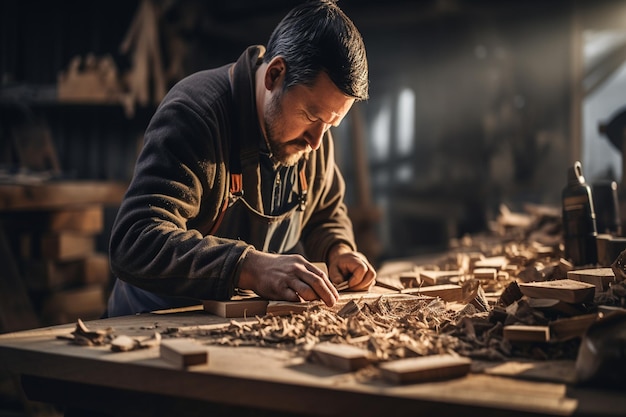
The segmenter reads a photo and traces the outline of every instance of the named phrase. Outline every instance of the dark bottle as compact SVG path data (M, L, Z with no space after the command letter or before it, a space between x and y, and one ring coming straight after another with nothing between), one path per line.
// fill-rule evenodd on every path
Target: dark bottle
M574 165L568 169L568 183L562 193L562 202L563 230L565 257L577 266L593 264L597 264L597 233L596 220L592 195L590 186L586 184L582 169L582 164L577 160Z

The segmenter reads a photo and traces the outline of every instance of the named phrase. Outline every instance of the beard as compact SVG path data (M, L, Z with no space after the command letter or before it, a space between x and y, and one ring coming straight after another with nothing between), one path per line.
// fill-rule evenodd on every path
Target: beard
M278 139L282 134L280 127L280 120L283 115L280 100L282 93L272 97L265 110L264 118L264 122L266 139L272 161L276 164L280 164L286 166L295 166L305 153L309 152L308 142L301 138L292 139L286 142L282 142Z

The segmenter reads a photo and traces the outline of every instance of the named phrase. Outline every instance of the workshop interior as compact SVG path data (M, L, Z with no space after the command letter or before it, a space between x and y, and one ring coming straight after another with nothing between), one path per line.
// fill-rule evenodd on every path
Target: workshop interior
M526 360L570 362L559 378L533 375L529 380L564 387L569 396L573 381L588 380L611 407L592 401L563 411L564 405L510 409L513 415L610 415L625 415L626 359L626 275L620 255L626 248L626 157L626 2L619 0L386 0L339 0L338 4L363 35L369 63L370 99L356 103L340 125L332 128L337 163L346 182L346 203L358 246L378 270L378 301L388 293L431 297L446 304L463 304L453 313L475 315L436 327L455 334L472 326L473 342L498 334L494 353L489 360L507 361L516 352ZM36 378L53 378L53 374L24 376L7 364L21 353L9 336L27 330L60 326L67 334L50 342L78 349L99 349L107 322L101 320L113 282L108 255L111 228L134 169L148 123L168 90L187 75L236 61L246 47L266 42L276 24L299 0L129 0L99 1L1 0L0 9L0 357L0 416L64 415ZM267 401L242 400L248 415L336 415L284 404L271 413ZM378 344L375 369L389 385L404 384L405 374L383 364L393 355ZM438 366L440 379L463 378L482 372L464 362ZM201 374L175 346L168 350L162 333L160 357L183 361L183 372ZM135 340L129 349L159 357L159 346ZM205 303L203 313L228 316L226 307ZM372 386L345 389L374 401ZM478 358L476 346L456 351L456 358ZM399 359L429 355L411 345ZM495 401L480 407L504 413L507 406ZM394 407L395 390L379 403ZM275 317L285 317L285 305L279 305ZM231 333L220 338L238 346ZM77 346L78 334L83 338L89 346ZM446 287L430 294L427 286ZM354 298L361 306L375 301ZM398 411L407 400L401 392ZM473 404L465 397L453 403ZM211 375L211 349L206 372Z

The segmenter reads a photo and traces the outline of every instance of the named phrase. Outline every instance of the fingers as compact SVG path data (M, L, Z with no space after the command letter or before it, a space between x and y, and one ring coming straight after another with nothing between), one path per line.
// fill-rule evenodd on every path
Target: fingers
M333 273L333 282L338 283L339 286L346 286L343 283L346 278L350 290L360 291L361 290L368 290L375 282L376 274L375 270L372 266L362 254L355 252L341 254L336 259L336 265L330 266Z
M327 275L321 270L308 262L304 264L306 269L297 277L300 279L293 284L302 288L298 293L304 300L309 301L320 299L328 306L333 306L338 299L339 295L337 290L331 282Z

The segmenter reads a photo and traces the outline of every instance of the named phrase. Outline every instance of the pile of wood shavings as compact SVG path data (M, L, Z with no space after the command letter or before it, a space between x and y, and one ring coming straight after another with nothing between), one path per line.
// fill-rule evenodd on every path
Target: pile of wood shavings
M390 298L382 296L374 301L350 302L339 311L317 306L301 313L284 316L267 315L263 317L258 317L256 322L238 322L233 320L227 327L208 330L195 330L179 336L191 336L207 344L231 346L267 346L291 349L300 352L306 352L321 342L343 343L365 349L370 352L372 361L378 362L417 356L452 353L460 347L458 338L443 331L444 328L451 328L459 314L446 309L445 303L440 299L423 299L395 301Z

